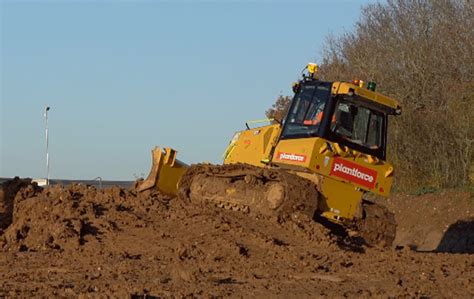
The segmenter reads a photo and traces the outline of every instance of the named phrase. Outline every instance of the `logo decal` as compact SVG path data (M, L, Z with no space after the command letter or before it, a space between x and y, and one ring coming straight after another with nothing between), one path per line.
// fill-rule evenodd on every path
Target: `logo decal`
M355 183L371 189L375 187L377 175L376 171L352 162L350 162L340 158L334 158L333 163L330 174L344 179Z
M277 155L279 160L286 160L296 162L305 162L307 157L306 156L306 155L297 154L282 152L278 152L278 154Z

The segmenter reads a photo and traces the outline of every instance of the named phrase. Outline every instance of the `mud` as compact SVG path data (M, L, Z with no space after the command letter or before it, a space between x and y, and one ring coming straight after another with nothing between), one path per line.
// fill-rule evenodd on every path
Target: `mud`
M357 222L357 230L366 243L375 246L383 248L392 246L396 235L396 227L397 227L394 214L388 210L388 208L380 204L377 204L372 202L364 201L363 206L365 217Z
M22 189L22 194L27 194L27 190L35 192L35 190L39 190L39 188L36 184L32 184L30 179L21 179L15 176L15 178L4 183L0 189L0 232L8 227L12 222L14 201L17 193Z
M101 190L82 185L54 186L43 189L24 181L18 189L2 185L3 194L8 194L11 220L3 222L6 228L0 234L0 297L102 296L123 297L143 296L170 297L332 297L474 297L474 254L470 253L421 252L412 250L415 240L408 241L409 235L396 235L400 242L398 247L383 250L364 246L355 238L315 222L304 214L279 220L259 214L247 214L205 205L197 205L150 191L138 194L135 189L112 188ZM455 220L454 214L446 230L462 231L473 229L464 212ZM407 219L399 225L404 233L410 231L405 224L424 224ZM397 219L403 214L401 204L395 212ZM389 201L389 207L396 206L397 197ZM402 204L409 199L398 199ZM448 243L457 242L449 239Z
M452 190L420 195L396 195L383 202L395 213L396 221L398 225L395 243L400 246L406 246L418 251L432 251L456 253L474 253L474 193Z

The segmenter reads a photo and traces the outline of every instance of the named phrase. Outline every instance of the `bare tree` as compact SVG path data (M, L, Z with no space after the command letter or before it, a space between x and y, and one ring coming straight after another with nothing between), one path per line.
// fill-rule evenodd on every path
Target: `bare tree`
M291 102L291 97L287 96L285 96L279 95L275 102L270 109L267 110L265 114L268 118L272 118L279 122L284 118L289 108L290 100Z

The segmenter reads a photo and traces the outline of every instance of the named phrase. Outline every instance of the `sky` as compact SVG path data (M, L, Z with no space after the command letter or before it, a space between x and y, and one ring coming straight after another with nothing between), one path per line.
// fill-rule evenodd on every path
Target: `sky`
M245 128L245 121L264 118L264 113L279 95L291 95L291 83L298 79L306 63L320 61L325 38L330 34L338 35L353 28L366 1L183 1L14 1L0 0L1 37L0 58L0 133L0 177L46 178L46 154L44 108L48 105L50 172L50 178L73 179L92 179L99 176L111 180L131 180L148 174L151 158L150 150L156 145L171 147L178 151L178 159L187 163L208 162L221 163L223 152L234 133Z

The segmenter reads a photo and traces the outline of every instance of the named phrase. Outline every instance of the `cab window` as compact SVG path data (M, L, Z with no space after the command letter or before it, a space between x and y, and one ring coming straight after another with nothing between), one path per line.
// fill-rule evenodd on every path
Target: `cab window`
M383 120L384 118L383 114L377 111L346 101L342 100L337 103L334 114L335 118L335 122L331 123L331 131L339 136L343 139L370 149L379 149L382 145Z
M322 120L323 112L330 97L330 84L324 83L320 83L315 85L303 85L299 93L296 95L285 121L285 126L282 135L283 138L301 138L315 136L318 134L320 125Z

